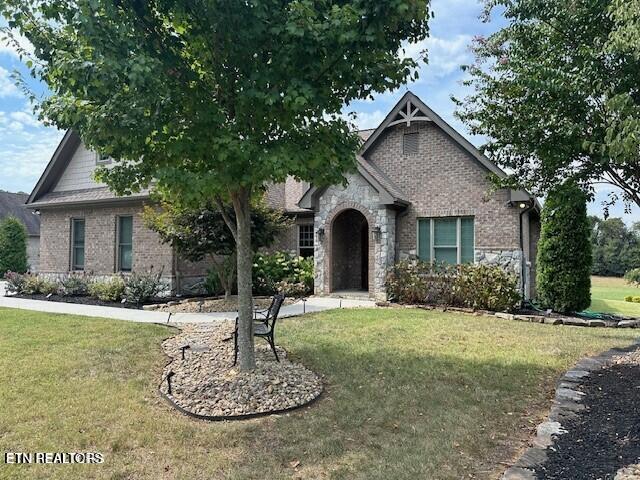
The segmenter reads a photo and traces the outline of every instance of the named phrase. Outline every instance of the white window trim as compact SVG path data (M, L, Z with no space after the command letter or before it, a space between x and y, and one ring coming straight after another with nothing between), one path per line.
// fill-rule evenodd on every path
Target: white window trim
M133 271L134 255L134 226L133 215L116 215L116 256L115 269L114 269L116 273L129 273ZM132 233L131 244L131 269L127 270L121 270L121 256L120 252L121 248L120 237L120 226L121 218L131 218L131 227Z
M459 266L462 262L461 255L462 242L461 244L461 223L463 218L471 218L473 221L473 246L474 254L471 263L475 263L476 238L475 217L466 215L465 216L451 217L416 217L416 243L418 255L420 250L420 229L419 225L420 221L429 220L429 246L430 258L429 262L433 264L435 260L435 254L436 248L456 248L456 261ZM435 220L440 219L449 219L454 217L456 220L456 245L441 245L435 246Z
M84 271L86 267L86 219L82 217L72 217L70 224L70 246L69 271ZM75 253L76 249L75 242L75 225L76 221L81 221L84 223L85 235L85 239L83 247L84 252L84 262L82 268L76 268L76 261Z

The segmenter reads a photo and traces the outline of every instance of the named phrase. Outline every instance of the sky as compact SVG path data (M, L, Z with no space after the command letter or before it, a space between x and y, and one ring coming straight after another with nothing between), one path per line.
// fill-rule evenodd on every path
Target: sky
M430 37L419 44L410 46L405 53L416 58L422 50L427 49L429 63L421 66L419 79L395 91L377 95L373 100L355 102L345 108L345 112L356 112L356 125L361 128L375 128L403 94L408 90L412 91L456 129L477 146L482 145L483 139L469 137L466 127L453 116L455 107L450 96L463 97L465 92L461 82L465 76L459 66L472 62L472 56L469 46L473 37L477 35L486 36L504 25L504 19L495 14L487 24L479 19L483 4L475 0L432 0L431 7L435 16L430 23ZM26 70L19 60L16 49L0 41L0 190L30 192L47 164L63 134L52 127L45 127L37 121L27 100L11 78L12 72L16 70L26 75ZM640 208L634 206L630 213L625 213L623 204L619 204L610 210L610 216L620 216L628 223L640 220ZM589 206L589 213L602 216L602 203L612 189L600 186L595 199ZM47 89L28 78L28 85L35 91L45 95Z

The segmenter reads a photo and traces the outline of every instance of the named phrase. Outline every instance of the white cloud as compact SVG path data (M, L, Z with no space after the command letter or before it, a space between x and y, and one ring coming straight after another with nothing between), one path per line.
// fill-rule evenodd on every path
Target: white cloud
M19 96L20 93L16 86L14 82L10 77L10 72L4 68L0 66L0 98L14 96Z
M450 38L434 37L430 37L422 41L416 43L406 44L400 54L403 58L412 58L419 62L419 71L420 77L417 83L424 81L432 83L455 72L459 71L461 65L472 62L472 54L469 47L472 37L465 34L458 34ZM424 64L423 59L428 58L428 64Z
M36 132L26 130L22 128L13 131L10 126L15 122L22 126L19 122L6 120L7 115L0 115L0 188L12 191L29 191L33 186L46 166L62 137L64 132L51 128L40 127ZM3 124L2 118L6 119Z
M376 110L372 112L352 112L355 114L355 118L348 118L345 114L345 118L354 123L356 127L360 130L375 128L385 119L386 113L380 110Z
M10 112L9 117L15 121L19 122L25 126L36 127L43 126L32 113L27 111L19 111L15 112Z

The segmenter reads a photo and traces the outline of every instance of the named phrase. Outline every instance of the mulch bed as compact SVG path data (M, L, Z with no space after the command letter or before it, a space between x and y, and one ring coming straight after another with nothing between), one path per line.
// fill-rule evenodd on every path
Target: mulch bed
M562 422L562 426L568 432L557 437L553 445L547 449L547 461L535 468L537 479L552 480L613 480L619 470L627 466L638 463L640 456L640 374L639 355L637 350L610 366L594 372L581 383L579 390L585 393L582 403L586 408ZM640 478L640 476L626 476L623 478Z
M143 304L138 305L138 304L115 302L105 302L93 297L85 296L65 296L53 295L49 298L45 295L40 294L34 295L15 294L10 296L10 298L16 298L66 303L112 307L134 309L142 309ZM147 304L180 300L180 298L174 297L164 297L150 300Z
M288 360L284 349L276 347L281 361L277 363L270 348L262 339L256 339L256 369L251 372L242 372L233 366L233 340L224 341L231 336L234 328L234 322L225 321L209 325L186 324L179 334L166 340L163 344L164 352L173 359L164 369L160 391L174 406L184 413L210 420L238 419L290 410L309 404L319 397L323 389L322 381L316 374L302 365ZM181 347L185 345L190 345L182 358ZM170 378L171 392L166 378Z

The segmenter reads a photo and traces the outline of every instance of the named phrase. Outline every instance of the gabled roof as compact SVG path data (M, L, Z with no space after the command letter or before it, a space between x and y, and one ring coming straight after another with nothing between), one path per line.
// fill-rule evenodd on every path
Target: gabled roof
M37 201L43 195L50 191L55 185L60 176L64 171L81 141L78 135L71 130L68 130L61 141L44 171L35 186L26 203L30 205Z
M28 235L33 236L40 236L40 219L24 206L28 198L28 194L24 193L13 193L2 191L0 191L0 220L10 216L15 217L23 222L26 227Z
M360 151L360 155L364 155L367 150L372 147L383 132L387 128L395 125L404 123L408 125L413 122L432 122L440 128L456 142L462 149L466 151L485 168L491 172L501 177L506 177L505 172L492 162L474 146L446 122L415 95L411 91L407 91L372 134L367 138Z
M359 154L356 158L357 164L357 171L379 194L381 203L387 205L405 206L410 203L399 188L382 172L372 164L368 162L362 157ZM316 198L324 192L326 188L311 186L301 198L297 205L304 209L312 209Z

